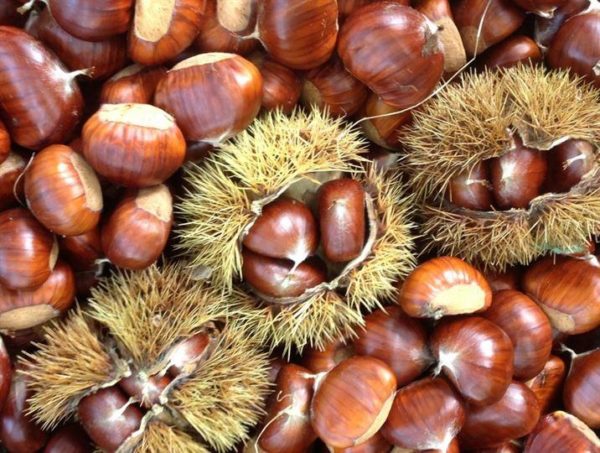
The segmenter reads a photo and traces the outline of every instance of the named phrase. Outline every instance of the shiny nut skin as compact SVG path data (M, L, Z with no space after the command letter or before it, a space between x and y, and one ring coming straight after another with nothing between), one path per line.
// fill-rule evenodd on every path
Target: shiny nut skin
M596 161L595 152L595 148L590 142L582 140L568 140L563 143L553 148L548 152L549 180L549 189L554 192L568 192L581 181L584 176L593 170Z
M261 105L263 85L259 70L252 63L238 55L222 53L207 53L183 61L172 68L158 85L155 96L155 104L173 115L188 141L203 141L212 144L217 144L245 129L259 112Z
M13 26L20 27L24 24L26 17L23 15L18 13L17 8L19 8L20 4L19 0L0 0L0 25L9 25Z
M452 178L449 185L448 194L449 201L457 206L473 210L478 210L483 211L490 210L492 203L491 183L490 180L489 167L486 161L481 161L469 171L460 174Z
M566 20L574 15L580 13L589 7L589 0L569 0L556 10L553 13L552 17L543 17L539 16L535 18L534 36L537 43L547 49L555 35Z
M206 355L211 339L208 334L203 332L194 335L180 342L171 348L167 354L170 366L168 370L170 375L176 377L181 374L189 374Z
M439 257L428 260L417 267L405 280L400 289L398 303L405 313L413 317L430 317L439 318L446 315L466 314L486 310L492 302L492 292L484 276L476 269L467 263L457 258L451 257Z
M8 396L10 390L12 377L12 367L11 360L5 345L4 341L0 337L0 408L3 407Z
M343 448L339 448L329 447L328 452L333 453L386 453L390 452L392 447L388 441L381 435L380 431L363 443L352 447Z
M22 184L15 188L15 184L19 181L21 184L22 180L21 176L26 166L26 161L21 155L14 152L12 152L8 155L7 159L0 163L0 212L16 205L18 200L15 197L15 190L20 197L22 190Z
M511 267L502 272L498 271L488 270L483 273L493 292L505 290L520 290L521 270L517 267Z
M37 219L49 230L59 235L70 236L82 234L92 229L98 224L103 206L102 192L99 181L94 171L82 157L68 146L60 145L51 145L34 156L25 173L24 188L28 207Z
M537 453L565 451L566 452L586 452L597 453L600 449L600 440L596 434L580 420L576 417L570 414L560 411L556 411L541 418L534 430L528 437L525 444L524 453Z
M93 450L90 440L79 424L72 424L63 427L52 434L43 452L44 453L88 453Z
M318 373L327 372L334 368L340 363L355 354L354 348L352 344L346 344L340 339L335 340L330 342L321 350L313 347L306 349L302 356L302 365L314 373Z
M465 411L463 403L450 386L444 379L439 378L426 378L412 383L402 388L397 392L389 416L381 431L384 437L398 447L423 450L430 449L445 451L451 441L461 429L465 420Z
M170 233L173 220L173 212L172 197L167 187L162 185L132 191L126 194L110 215L101 230L102 247L105 255L113 264L121 268L135 270L144 269L152 264L159 258L165 247Z
M540 48L536 42L527 36L521 35L514 35L488 49L478 57L478 67L482 69L508 68L516 66L520 64L528 64L537 63L542 60L542 53Z
M563 393L563 399L566 410L577 417L593 429L600 429L600 348L574 357L571 364L571 368L565 382Z
M95 269L97 260L103 258L102 248L100 234L100 228L97 227L81 235L64 237L59 237L60 253L73 268L77 271L86 271Z
M183 163L185 156L185 140L173 117L157 107L145 104L105 104L84 125L82 135L84 156L97 173L113 183L130 187L147 187L162 183L172 175Z
M250 59L259 69L263 79L263 88L262 107L267 110L274 110L279 108L285 113L291 113L296 106L300 98L302 89L302 83L300 77L295 71L267 58L260 54L251 55Z
M11 149L11 141L10 136L4 124L0 120L0 165L7 159L10 153Z
M89 436L98 447L112 452L116 451L123 442L134 432L139 429L142 418L142 413L136 405L129 405L124 411L122 407L127 404L128 398L123 391L116 387L108 387L86 396L79 402L77 411L79 421ZM122 414L117 417L117 413Z
M438 364L437 369L442 370L449 379L468 402L481 406L493 404L501 399L511 382L513 373L513 348L510 338L502 329L486 319L479 317L468 317L440 323L434 330L430 342L430 348Z
M567 0L513 0L516 4L527 11L537 13L543 15L552 15L555 10L563 5L569 1Z
M461 445L468 447L492 447L527 435L534 429L540 416L540 409L535 395L527 386L517 381L513 381L500 400L490 405L481 407L469 406L466 412L466 418L464 426L460 434Z
M63 142L68 139L78 122L83 110L83 99L73 74L69 73L57 57L39 42L23 31L12 27L0 26L0 102L0 116L10 133L12 140L19 145L34 150L40 149L50 144Z
M355 356L344 361L326 375L323 379L315 393L311 408L311 421L313 428L319 437L330 447L345 448L363 443L375 434L385 422L393 402L396 386L396 380L392 370L384 363L377 359L365 356Z
M347 70L355 77L366 85L386 103L400 110L415 105L431 93L441 77L444 67L444 58L442 48L438 38L437 27L421 13L409 7L392 2L387 1L370 4L354 11L347 19L340 30L338 48L338 52Z
M55 265L58 252L58 248L54 236L43 227L25 208L15 208L0 213L0 284L10 289L32 289L38 287L46 281Z
M365 327L357 332L358 336L353 345L356 354L370 356L380 359L391 367L395 374L398 386L406 385L422 374L431 363L432 359L427 347L427 334L420 320L410 318L397 306L384 307L386 311L379 309L365 317Z
M546 363L542 371L537 376L524 383L535 393L542 414L546 414L551 406L555 401L563 382L565 375L565 362L559 357L552 355Z
M494 293L491 307L481 315L500 327L510 338L514 347L514 375L517 379L524 380L531 379L540 373L549 359L552 347L552 327L547 317L540 307L531 299L523 293L512 290L505 290Z
M364 247L366 232L365 205L366 193L360 182L349 178L343 178L324 183L319 189L317 199L322 248L326 258L333 262L343 262L350 261L358 257Z
M400 140L404 129L403 127L408 125L412 119L412 111L407 111L402 113L391 115L391 113L396 112L398 109L385 103L377 94L371 93L368 98L361 111L362 121L361 126L365 134L370 140L378 145L391 150L396 150L400 149ZM369 119L363 119L368 117Z
M137 402L143 407L149 409L155 404L159 404L161 394L172 381L168 376L154 376L144 377L133 374L133 375L123 379L119 382L119 386L130 396L136 399Z
M106 81L103 85L100 95L100 102L111 104L132 103L147 104L151 103L157 86L159 82L166 74L166 69L163 67L145 67L141 65L135 64L125 68Z

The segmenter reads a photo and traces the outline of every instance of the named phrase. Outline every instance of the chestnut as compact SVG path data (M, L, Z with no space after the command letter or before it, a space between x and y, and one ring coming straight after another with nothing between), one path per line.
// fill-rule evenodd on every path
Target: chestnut
M551 149L548 153L548 161L549 173L548 182L548 189L553 192L568 192L582 180L582 178L593 170L596 161L595 154L595 148L589 141L570 139Z
M71 236L82 234L92 229L98 224L103 206L102 192L99 181L94 171L82 156L67 146L61 145L52 145L40 152L32 159L25 173L24 184L25 194L28 206L35 217L49 230L60 235Z
M15 331L25 330L40 325L53 318L59 316L72 306L75 296L75 277L70 267L65 263L58 261L47 280L38 288L31 290L10 290L0 285L0 329Z
M527 435L534 429L540 416L540 408L535 395L529 388L522 383L513 380L499 401L483 407L469 406L466 412L466 419L460 435L460 444L467 448L492 447Z
M531 12L535 13L541 16L549 16L551 17L556 9L564 5L569 0L513 0L516 4L525 10Z
M443 378L425 378L401 388L396 395L389 415L381 431L383 437L395 445L404 448L423 450L434 450L447 451L448 446L460 431L465 421L465 411L462 401L454 392L450 385Z
M490 210L492 205L492 197L489 167L487 161L481 161L470 170L457 175L450 180L448 192L448 198L450 202L457 206L462 207L467 209L485 211Z
M394 400L396 381L393 371L384 363L377 359L365 356L356 356L343 361L324 377L316 391L311 406L311 420L314 431L328 446L336 448L345 448L362 444L375 434L385 422Z
M128 51L131 59L138 63L150 66L165 63L178 55L191 45L200 30L205 9L206 0L136 0L134 18L128 37Z
M129 403L126 395L116 386L101 389L84 397L78 404L77 412L80 423L94 443L100 448L111 451L116 451L129 436L139 429L142 419L142 413L138 407Z
M0 336L0 409L4 406L10 390L12 377L12 366L10 357L4 342Z
M3 123L0 120L0 165L7 159L10 153L11 149L11 143L10 136Z
M330 342L322 350L315 348L309 348L303 353L302 360L302 365L314 373L319 373L328 372L340 363L355 354L354 348L352 344L347 344L339 338Z
M568 375L565 381L563 393L563 401L568 412L576 416L591 428L596 429L600 428L600 348L573 357Z
M445 374L468 402L481 406L489 405L500 400L506 391L511 382L513 374L513 347L509 336L499 327L490 321L480 317L468 317L441 323L434 329L430 342L430 348L435 358L438 362L436 373L443 370Z
M514 349L514 375L517 379L524 380L531 379L540 373L549 359L552 347L552 328L546 315L536 303L523 293L513 290L503 290L493 294L492 306L481 315L499 326L511 339Z
M129 28L132 15L133 0L48 0L47 3L53 15L62 28L72 35L87 41L101 41L116 35L126 32Z
M442 75L444 67L444 56L438 33L438 27L424 15L410 7L387 1L371 3L356 10L347 19L340 30L338 46L338 52L347 70L355 77L366 85L386 103L399 109L411 107L423 100L432 92Z
M365 325L364 330L358 330L358 337L354 340L353 345L356 354L371 356L382 360L394 370L398 386L406 385L422 374L431 363L432 359L427 347L427 334L419 319L409 318L399 307L391 306L376 311L365 317Z
M437 319L447 315L467 314L485 310L489 307L492 301L492 291L483 274L467 263L457 258L451 257L438 257L426 261L418 266L405 280L401 286L397 301L404 312L413 317L433 317Z
M541 194L541 190L547 173L547 162L544 154L540 151L524 146L519 138L515 137L515 147L500 157L491 159L490 164L491 179L495 203L500 209L527 208L532 200Z
M153 187L135 190L126 194L110 215L101 230L102 247L105 255L113 264L124 269L139 270L144 269L152 264L159 258L165 247L169 236L173 220L173 212L172 197L167 186L159 185Z
M551 42L556 33L567 19L585 10L590 4L589 0L568 0L561 6L554 11L551 17L546 17L538 16L535 18L534 31L535 41L546 50Z
M588 332L600 325L600 306L597 302L598 295L600 290L600 266L595 258L589 259L581 259L561 256L544 258L528 268L523 279L523 289L535 302L539 304L549 318L553 328L559 332L570 335Z
M58 247L54 236L43 227L25 208L15 208L0 213L0 284L9 289L17 290L22 289L33 289L43 284L48 278L55 265L58 253Z
M168 351L167 356L169 365L168 372L172 377L176 377L182 374L188 374L195 369L200 361L207 357L208 350L211 340L210 336L206 333L202 332L194 335L178 343Z
M16 193L21 192L15 185L22 180L21 176L26 167L26 163L22 156L12 151L5 160L0 165L0 212L17 204L17 199L15 196Z
M86 271L94 269L97 265L96 262L103 257L100 233L100 228L98 227L76 236L60 237L59 239L60 253L73 268L77 271Z
M90 440L79 424L71 424L63 427L52 434L42 453L88 453L93 450Z
M209 53L196 56L183 61L174 66L159 83L155 95L155 104L173 115L188 141L202 141L211 144L217 144L231 137L246 128L259 112L261 105L263 82L259 71L252 63L238 55L223 53Z
M19 14L17 10L20 4L19 0L0 0L0 25L9 25L17 27L23 26L26 18L23 14Z
M157 86L159 82L166 74L166 69L162 67L145 67L141 65L135 64L125 68L117 73L103 84L100 96L100 102L103 104L116 104L127 103L150 104L153 98Z
M366 441L358 445L351 447L343 448L339 448L329 447L329 452L332 453L386 453L390 452L392 447L389 442L387 442L383 436L378 432Z
M0 52L3 56L0 60L0 114L14 142L23 147L37 150L54 143L61 143L68 139L82 114L83 106L83 99L75 79L76 73L69 73L56 56L40 43L24 31L12 27L0 26Z
M513 35L490 48L478 57L478 68L483 69L506 68L514 67L519 64L530 64L542 61L542 53L540 48L536 42L527 36L521 35Z
M138 374L132 374L132 375L123 379L118 383L121 389L125 391L127 395L134 398L144 408L149 409L155 404L160 403L160 397L163 392L172 381L170 377L166 376L149 376Z
M366 229L366 214L365 207L366 193L360 182L349 178L343 178L326 182L319 188L317 196L317 208L319 215L319 222L321 237L321 243L325 257L331 262L343 262L350 261L358 257L365 245Z
M378 145L387 149L396 150L400 148L400 140L405 126L409 124L412 119L412 111L408 111L396 114L397 108L387 104L375 93L371 93L368 98L361 111L361 126L364 133L371 141Z
M288 114L292 112L301 96L302 88L302 82L299 76L292 70L260 54L250 56L250 60L259 68L263 81L263 86L262 107L267 110L272 110L280 108L282 112Z
M183 164L185 155L185 140L173 117L157 107L145 104L105 104L85 123L82 133L84 156L97 173L114 183L130 187L145 187L159 184L166 180Z
M325 64L309 71L304 76L304 81L302 91L302 102L306 107L315 106L335 116L350 116L356 113L364 103L368 95L368 91L365 86L346 71L340 59L335 56Z
M339 14L340 18L344 18L349 15L357 9L365 5L379 0L338 0L338 4ZM410 0L391 0L401 4L406 5L410 5Z
M503 271L488 270L484 272L485 277L490 285L493 292L505 290L520 290L520 286L521 272L519 268L515 267L510 267Z
M285 451L291 453L304 453L317 438L310 422L310 408L313 395L314 377L309 370L294 364L285 364L280 371L276 383L276 387L267 404L267 416L265 420L265 426L258 439L258 445L263 451L270 452Z
M461 35L466 52L469 57L477 55L493 45L498 43L514 33L521 26L525 19L525 12L518 7L510 0L458 0L452 3L452 10L455 22ZM477 33L481 25L481 34Z
M590 452L595 453L600 451L600 440L596 434L580 420L576 417L570 414L560 411L556 411L541 418L531 434L529 435L525 444L524 453L538 453L563 451L568 452Z
M556 398L562 385L565 374L565 365L562 358L552 355L548 360L540 373L525 383L535 394L542 414L547 413L549 408Z
M316 221L311 211L305 204L287 197L281 197L264 207L261 214L256 220L243 239L243 245L253 252L268 257L292 260L296 266L315 253L318 246L318 231Z
M271 258L254 253L249 250L244 250L242 254L243 260L242 273L244 281L261 295L270 298L293 298L302 296L306 291L326 281L327 276L325 264L318 257L313 257L296 265L291 261L280 259Z

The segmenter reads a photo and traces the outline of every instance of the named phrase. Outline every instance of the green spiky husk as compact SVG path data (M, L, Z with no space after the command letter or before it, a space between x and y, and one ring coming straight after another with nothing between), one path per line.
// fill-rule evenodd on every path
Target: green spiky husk
M451 254L493 269L503 269L510 265L527 264L550 251L576 250L584 245L591 236L600 232L600 174L598 166L567 194L547 194L534 199L527 210L478 212L454 207L443 200L449 183L454 176L471 170L478 162L503 155L511 146L511 135L517 132L526 146L546 151L567 138L586 140L598 147L600 143L600 91L563 71L547 71L538 67L524 66L503 71L464 75L460 83L448 87L415 114L413 124L402 140L409 152L405 164L411 175L416 195L422 204L423 233L430 238L429 246L443 253Z

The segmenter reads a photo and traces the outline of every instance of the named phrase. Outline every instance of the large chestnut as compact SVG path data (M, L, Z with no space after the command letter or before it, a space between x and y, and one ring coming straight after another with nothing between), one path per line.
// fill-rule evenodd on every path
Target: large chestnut
M54 143L61 143L68 139L82 114L83 106L83 99L75 78L75 74L69 73L56 56L40 43L24 31L11 27L0 26L0 87L0 115L10 133L12 140L21 146L32 149L39 149Z
M46 281L55 265L58 253L58 247L54 236L43 227L25 208L15 208L0 213L0 284L9 289L34 289Z
M492 198L490 176L488 163L485 161L481 161L473 167L470 171L466 171L452 178L449 185L448 194L449 201L457 206L469 209L485 211L490 210L492 203Z
M185 156L185 140L173 117L159 108L145 104L105 104L84 125L82 135L84 156L97 173L114 183L130 187L145 187L159 184L166 180L183 164Z
M26 163L22 156L12 151L5 160L0 165L0 212L17 204L17 199L15 196L22 192L22 187L15 187L19 181L23 181L20 177L25 169Z
M147 104L151 103L157 86L159 82L166 74L166 69L162 67L152 67L150 68L135 64L125 68L116 74L104 83L100 95L100 101L102 104L106 103L113 104L130 103Z
M395 396L396 381L393 371L384 363L377 359L365 356L355 356L344 361L331 371L324 377L315 393L311 408L311 420L313 428L317 434L329 447L344 448L358 445L365 442L377 432L384 423L390 411Z
M560 411L556 411L541 418L534 430L528 437L523 452L530 453L568 452L595 453L600 452L600 440L596 434L584 423L576 417L570 414Z
M437 370L443 371L466 400L476 405L483 406L493 404L501 399L511 382L513 374L513 348L510 338L502 329L486 319L478 317L468 317L440 323L434 330L430 342L431 351L438 362Z
M155 96L156 105L171 113L175 118L187 140L207 142L211 144L218 144L245 129L259 112L261 105L263 82L259 71L252 63L238 55L223 53L207 53L190 58L179 63L171 69L158 85Z
M563 360L559 357L555 356L551 356L540 373L525 383L535 394L542 414L545 414L553 403L561 388L565 374L565 365Z
M567 411L579 418L591 428L596 429L600 428L600 348L575 356L572 360L570 371L565 381L563 395L563 400Z
M457 258L451 257L438 257L427 261L418 266L405 280L401 286L397 302L410 317L429 317L440 318L447 315L467 314L485 310L489 307L492 301L492 292L483 274L467 263Z
M386 103L399 109L413 106L427 97L433 90L440 79L444 68L444 57L438 34L438 27L424 15L410 7L387 1L383 1L364 6L351 14L341 28L338 45L338 52L346 68L352 75L365 84Z

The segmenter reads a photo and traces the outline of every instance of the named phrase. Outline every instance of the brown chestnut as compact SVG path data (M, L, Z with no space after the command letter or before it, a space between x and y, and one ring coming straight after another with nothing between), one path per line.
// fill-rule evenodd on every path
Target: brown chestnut
M195 369L200 361L207 356L208 350L211 340L209 334L203 332L194 335L187 339L183 340L170 349L167 355L169 366L168 371L171 376L176 377L181 374L189 374Z
M22 180L21 176L25 169L26 163L22 156L12 151L7 158L7 159L0 163L0 212L17 204L17 199L14 194L20 195L22 185L18 185L21 187L15 187L16 184Z
M10 153L11 149L11 143L10 136L3 123L0 120L0 165L7 159Z
M363 443L352 447L342 448L328 447L329 453L389 453L392 447L388 441L378 432L373 436Z
M596 434L580 420L576 417L570 414L560 411L556 411L541 418L534 430L528 437L523 452L526 453L533 453L556 452L562 451L567 452L585 452L596 453L600 451L600 440Z
M593 170L596 161L595 154L595 147L588 141L570 139L551 149L548 153L548 164L549 168L548 189L554 192L567 192L581 181L584 176Z
M4 342L2 338L0 338L0 409L4 406L10 390L12 377L12 366L10 357Z
M488 49L478 57L478 68L483 69L508 68L516 66L520 64L529 64L536 63L542 60L542 53L540 48L536 42L527 36L521 35L514 35Z
M273 110L279 108L285 113L291 113L296 106L300 98L302 89L302 82L299 76L292 70L260 54L251 55L250 59L259 69L263 79L263 88L262 107L267 110Z
M26 17L22 14L21 14L16 10L19 8L20 2L17 0L0 0L0 25L9 25L17 27L23 27Z
M159 184L166 180L183 164L185 156L185 140L173 117L157 107L145 104L105 104L84 125L82 135L84 156L97 173L114 183L130 187L145 187Z
M462 260L452 257L438 257L427 261L418 266L405 280L401 286L398 298L398 303L405 313L413 317L429 317L440 318L447 315L467 314L485 310L490 306L492 299L492 291L484 276L475 268Z
M590 3L589 0L568 0L560 7L553 11L552 17L547 17L537 16L535 19L534 30L534 34L536 42L545 49L547 49L553 38L564 22L570 17L583 11L588 8Z
M591 428L596 429L600 428L600 348L574 356L571 365L568 376L565 381L563 395L563 401L568 412L576 416Z
M104 83L100 95L100 103L116 104L127 103L151 104L157 86L159 82L166 74L166 69L162 67L154 67L150 68L135 64L125 68L116 74Z
M80 235L64 237L59 238L60 253L76 271L88 271L96 268L97 263L103 256L100 234L100 228L97 227Z
M132 375L119 381L119 385L124 392L131 397L135 398L138 403L143 407L149 409L155 404L160 403L160 397L163 392L172 381L170 377L166 376L148 376L140 374L132 374Z
M371 93L368 98L361 112L362 119L361 126L366 136L374 143L387 149L394 150L400 149L400 140L404 130L404 126L408 125L412 119L412 111L397 113L397 108L387 104L375 93Z
M513 0L516 4L527 11L535 13L541 16L549 16L551 17L556 9L564 5L569 0Z
M551 356L540 373L525 383L535 394L542 414L547 413L549 408L556 398L561 387L565 376L565 365L562 359L556 356Z
M450 202L457 206L473 210L479 210L483 211L490 210L492 205L492 197L489 167L486 161L481 161L470 170L453 177L450 181L448 192L448 197Z
M79 424L72 424L63 427L53 433L44 449L43 453L89 453L93 449L89 438Z
M348 358L354 356L355 352L352 344L347 344L339 338L330 342L322 350L315 348L309 348L304 351L302 358L302 365L314 373L319 373L328 372L340 363Z
M488 270L484 272L485 277L490 285L493 292L505 290L520 290L520 286L521 272L519 268L515 267L510 267L503 271L493 270Z

